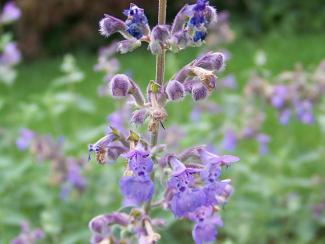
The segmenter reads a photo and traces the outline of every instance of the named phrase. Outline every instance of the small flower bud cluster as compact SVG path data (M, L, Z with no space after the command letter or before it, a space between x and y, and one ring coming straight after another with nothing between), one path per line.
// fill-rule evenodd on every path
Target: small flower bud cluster
M21 222L21 233L16 237L10 241L10 244L20 244L35 243L40 240L44 239L44 235L45 237L43 230L39 229L40 228L32 230L31 230L28 223L27 222L23 222L22 224Z
M7 85L11 85L15 79L17 74L14 68L21 60L21 54L15 42L7 38L8 37L7 33L3 33L5 34L0 36L0 81L4 82ZM12 23L18 20L21 16L21 12L19 8L13 2L9 1L4 6L1 12L0 8L0 30L4 26Z
M322 66L322 62L317 69L312 73L305 72L301 66L297 66L296 70L284 72L277 76L275 84L271 84L262 78L256 75L253 77L245 88L246 95L250 96L251 95L262 98L278 112L278 120L280 124L286 125L294 114L301 123L310 124L314 122L314 106L320 102L325 93L323 76L325 68Z
M57 141L46 135L39 135L35 132L25 128L21 129L18 137L16 141L16 145L19 150L29 150L31 154L35 156L41 162L50 161L51 167L51 175L49 180L49 184L56 185L60 185L60 198L64 200L67 199L70 193L73 189L80 193L84 192L86 185L86 179L82 175L82 167L84 163L83 160L77 158L65 156L62 149L63 140L61 138Z
M107 37L117 32L118 32L126 39L118 43L118 51L122 53L127 53L141 46L142 42L148 42L151 53L155 55L160 54L165 50L179 51L189 46L200 46L206 38L208 29L212 23L216 23L217 16L216 11L213 7L210 6L208 0L197 0L196 4L189 5L185 5L176 16L172 25L158 25L151 29L150 28L143 9L140 8L134 4L130 4L129 9L124 10L123 14L128 18L124 21L106 14L99 24L100 28L99 30L101 34Z

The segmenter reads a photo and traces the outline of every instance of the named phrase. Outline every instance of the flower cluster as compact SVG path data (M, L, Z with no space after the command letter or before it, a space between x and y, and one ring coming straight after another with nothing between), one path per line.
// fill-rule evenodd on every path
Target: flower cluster
M77 158L65 156L62 149L63 139L62 137L57 140L52 139L50 136L44 135L38 135L37 133L26 128L20 129L19 135L16 141L16 145L18 149L22 151L29 150L31 154L36 156L37 159L41 162L46 161L50 161L51 165L51 176L48 182L53 185L60 185L60 197L64 200L68 198L71 191L74 189L79 193L83 192L86 186L86 179L82 175L82 167L84 163L83 160Z
M14 22L20 18L21 12L19 8L13 2L9 2L4 5L2 13L0 9L0 34L1 34L0 41L0 80L8 85L12 84L16 77L16 72L13 68L20 62L21 58L21 53L17 47L16 43L11 40L11 35L8 33L1 33L2 28L2 26L8 25Z
M325 93L324 86L324 78L323 80L324 69L324 60L312 74L304 70L301 65L297 65L296 69L292 71L284 71L275 78L275 84L271 84L266 80L256 75L250 81L245 88L246 95L254 95L263 99L277 111L279 124L287 125L290 119L294 114L300 123L309 124L314 123L314 106L320 102Z
M146 42L149 44L149 48L153 54L159 54L166 50L178 51L189 46L198 46L202 44L206 37L209 26L216 21L217 15L215 9L209 5L208 0L198 0L196 4L186 5L181 9L175 18L172 25L158 25L151 29L148 24L148 21L143 10L134 4L130 4L129 9L124 10L123 14L127 17L125 21L121 20L107 14L100 22L100 33L107 37L117 32L118 32L126 39L119 42L117 49L119 52L124 53L131 51L141 46L142 42Z
M177 51L189 46L200 46L206 38L209 25L216 22L216 10L205 0L199 0L194 4L184 6L176 16L171 27L163 22L166 1L159 1L159 24L151 29L149 25L143 9L133 4L123 12L127 19L123 21L107 14L100 22L100 33L108 37L118 31L125 39L117 44L117 50L123 53L133 50L144 42L148 43L151 53L157 56L156 76L155 80L149 80L145 95L139 85L130 76L123 74L115 74L110 77L107 87L107 92L114 98L127 100L128 110L121 109L115 112L108 117L109 126L106 135L93 144L88 145L89 161L94 153L97 162L102 165L120 158L125 162L123 173L119 182L120 191L123 197L122 203L124 211L97 216L90 221L89 228L92 234L91 243L100 243L104 241L114 242L133 242L135 237L139 243L148 244L156 243L161 237L152 229L164 223L150 215L150 210L155 207L160 207L166 210L170 210L176 218L186 218L194 222L193 232L193 238L196 243L205 243L215 240L218 228L223 224L218 212L226 203L232 191L231 180L220 178L222 168L227 167L240 159L230 155L220 156L212 153L203 146L192 147L184 150L178 154L169 152L176 149L177 140L168 140L168 132L161 137L159 131L168 115L165 107L167 103L181 100L189 93L195 102L205 99L216 90L217 82L217 73L224 68L225 56L220 52L209 52L201 55L175 73L170 79L164 80L164 53L169 50ZM147 132L141 134L131 129L127 134L125 120L136 126L136 130L141 126L146 126ZM131 113L130 119L125 115ZM151 139L148 143L148 133Z
M35 242L44 238L44 234L43 230L39 229L39 228L34 230L30 230L29 224L27 222L23 222L22 224L21 222L21 233L16 237L10 241L10 244L22 244L33 243L37 243Z

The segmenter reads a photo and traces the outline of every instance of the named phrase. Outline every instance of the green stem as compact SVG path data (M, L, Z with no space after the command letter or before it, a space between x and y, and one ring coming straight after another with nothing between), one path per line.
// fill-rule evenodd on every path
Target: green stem
M155 76L156 82L160 85L162 85L164 81L165 65L165 50L162 50L164 51L160 54L156 56L156 78ZM166 22L166 16L167 0L159 0L158 17L158 24L163 26ZM155 146L157 144L159 127L158 127L157 131L152 133L151 134L150 145L151 143L151 148ZM145 213L148 214L151 208L151 201L152 200L148 201L144 207ZM153 172L151 176L154 181L154 173Z

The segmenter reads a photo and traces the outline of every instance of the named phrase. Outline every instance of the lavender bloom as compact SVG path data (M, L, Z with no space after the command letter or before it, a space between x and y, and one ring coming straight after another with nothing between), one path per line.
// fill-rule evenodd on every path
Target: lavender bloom
M270 140L270 137L268 135L260 133L256 137L256 141L258 142L259 146L259 151L260 155L264 155L267 154L268 150L268 144Z
M30 230L29 224L27 222L23 222L22 224L21 222L21 232L17 237L10 241L10 244L26 244L35 243L39 240L43 239L44 237L44 232L40 229Z
M207 97L208 93L208 90L203 84L197 83L193 85L192 92L192 97L194 101L198 101L203 99Z
M176 80L170 80L167 85L166 88L166 92L169 99L174 101L177 100L182 99L184 97L185 93L183 84Z
M194 186L194 181L193 174L201 171L200 169L188 168L175 157L172 156L169 161L170 164L173 170L171 176L168 181L168 188L174 192L174 193L170 202L170 207L175 216L179 217L183 217L189 213L194 211L199 207L205 204L205 195L202 189L196 188Z
M231 89L235 89L237 86L236 80L234 76L232 75L228 75L219 82L221 83L223 87Z
M90 243L93 244L99 243L111 236L111 225L115 224L123 226L127 226L129 221L128 216L122 213L114 213L110 214L100 215L95 217L90 221L88 226L92 234L91 240Z
M127 25L126 31L132 36L137 39L141 39L143 36L147 36L149 34L150 30L148 25L148 21L144 13L144 10L140 8L134 4L130 3L130 8L123 11L123 15L127 16L127 20L125 21L126 27Z
M152 54L156 55L162 53L163 48L167 45L168 40L170 37L170 35L169 26L165 25L156 25L158 26L154 27L151 33L149 47L151 51Z
M10 1L5 4L2 12L0 15L0 24L7 24L12 22L15 21L20 18L21 14L21 13L20 9L16 6L14 2Z
M273 90L271 98L271 103L274 108L279 109L283 107L285 103L286 98L288 91L286 86L282 85L278 85L274 87Z
M31 143L34 137L34 132L28 129L24 128L20 130L19 135L19 136L16 141L16 145L19 150L26 150Z
M149 173L151 172L153 167L153 163L149 156L149 153L140 149L137 145L137 148L131 151L125 155L128 159L128 167L132 172L132 176L123 176L120 180L120 189L124 197L124 205L133 205L137 206L151 199L154 191L154 186L152 181L151 181Z
M81 169L79 164L73 160L68 160L67 165L68 163L67 167L66 180L69 184L75 188L80 191L82 191L84 190L86 186L86 182L85 178L81 175Z
M233 163L238 162L240 159L238 157L230 155L224 155L220 156L216 154L214 154L208 151L203 149L204 150L200 150L200 157L201 161L205 164L216 164L220 166L229 166Z
M99 30L100 34L106 37L108 37L113 34L117 32L123 32L126 28L126 27L125 23L121 20L109 15L106 15L105 13L105 17L99 22L100 29Z
M110 84L110 91L112 95L112 96L119 97L124 97L128 95L132 86L128 76L127 76L123 74L117 74L111 79Z
M0 56L0 64L4 65L5 66L13 66L19 63L21 59L21 54L17 47L15 43L11 42L10 42L5 45L3 52Z
M313 105L310 101L306 100L302 101L299 101L294 103L297 116L300 121L305 124L311 124L314 122L313 109Z
M278 116L278 120L280 124L285 125L287 125L290 119L291 115L291 110L289 109L285 109L281 111L280 111Z
M88 160L92 159L90 157L92 152L95 152L97 162L101 164L104 164L107 159L107 151L110 145L117 137L114 133L111 132L107 134L107 135L100 139L94 144L90 144L89 143L88 148L89 155Z
M143 124L145 120L149 115L147 109L140 109L135 111L134 110L131 120L131 122L137 124Z
M222 145L223 149L229 151L233 151L236 147L237 142L237 138L234 132L230 129L229 129L225 132L224 137L222 143Z
M217 233L217 228L223 226L223 223L219 215L213 213L213 211L212 207L199 207L195 212L190 214L188 218L194 222L195 222L195 224L192 233L193 238L196 244L201 244L215 241Z
M141 46L141 41L138 40L134 38L126 40L124 40L119 42L117 47L117 51L121 53L122 54L126 54L124 53L130 52Z
M222 66L223 68L225 58L223 53L219 52L209 52L194 61L193 66L195 66L203 68L207 70L214 71L216 72L222 69Z

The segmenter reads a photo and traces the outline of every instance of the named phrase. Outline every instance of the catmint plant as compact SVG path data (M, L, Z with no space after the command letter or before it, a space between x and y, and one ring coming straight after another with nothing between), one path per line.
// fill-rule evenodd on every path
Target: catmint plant
M16 43L12 39L12 35L8 32L4 32L4 27L13 23L19 19L21 15L21 11L15 4L15 3L10 1L5 4L1 12L0 8L0 81L7 85L11 85L16 78L17 74L14 68L21 60L21 54L18 48Z
M26 128L22 128L19 133L16 143L17 148L21 151L29 151L31 155L35 156L40 163L46 161L50 161L50 171L49 184L60 187L60 198L64 200L68 199L71 193L74 191L80 194L85 190L86 184L86 180L83 175L82 172L84 161L78 158L67 156L64 154L62 146L63 144L63 138L61 137L56 140L47 135L38 135L36 132Z
M193 4L187 4L179 11L171 25L166 24L166 14L167 0L159 0L158 24L151 29L144 10L131 2L129 9L124 10L125 21L106 14L99 24L101 34L108 37L115 33L120 33L124 39L117 44L117 50L121 53L126 53L134 50L147 42L149 51L156 56L156 78L149 80L145 96L136 81L124 74L116 74L110 79L107 89L113 98L127 100L128 104L134 105L130 123L146 128L146 133L140 133L131 129L125 135L124 127L120 128L111 124L108 129L106 135L88 146L90 160L93 153L98 164L105 164L112 161L112 153L115 161L119 156L125 163L123 173L118 184L123 197L122 208L115 212L94 217L89 223L89 228L92 234L91 243L100 243L108 241L114 243L131 243L137 241L144 244L155 243L160 239L160 235L155 231L166 222L156 217L150 211L156 207L171 212L176 219L184 218L194 222L192 233L194 243L207 243L215 240L218 229L223 226L219 212L226 203L233 190L230 179L221 179L221 171L239 160L239 158L229 155L220 156L209 151L206 146L194 146L178 152L163 140L160 133L164 128L164 122L168 115L165 107L167 103L181 102L185 96L190 95L194 102L205 99L213 93L216 88L216 73L223 68L225 56L220 52L209 52L202 55L180 69L169 79L165 80L165 55L167 51L177 52L187 47L198 47L204 43L208 33L209 26L217 20L216 10L205 0L198 0ZM149 139L145 136L150 135Z

